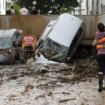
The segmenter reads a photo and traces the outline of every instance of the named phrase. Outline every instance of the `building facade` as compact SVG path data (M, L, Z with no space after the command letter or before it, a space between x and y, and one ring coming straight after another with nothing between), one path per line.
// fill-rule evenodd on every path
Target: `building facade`
M5 15L6 13L6 0L0 0L0 15Z
M79 6L75 8L75 9L72 13L72 14L77 15L94 15L101 14L105 13L105 0L77 0L79 4ZM0 15L5 15L6 14L6 10L7 6L6 8L6 2L8 2L12 4L14 2L12 1L17 1L15 0L0 0Z
M105 0L103 0L101 6L102 4L102 12L105 13Z
M101 14L105 12L105 0L77 0L79 4L79 6L75 8L75 10L73 14L78 15L94 15Z
M7 7L6 3L10 3L12 6L13 2L12 0L0 0L0 15L6 15L6 10L8 9L8 5ZM9 6L9 8L10 8L10 7Z

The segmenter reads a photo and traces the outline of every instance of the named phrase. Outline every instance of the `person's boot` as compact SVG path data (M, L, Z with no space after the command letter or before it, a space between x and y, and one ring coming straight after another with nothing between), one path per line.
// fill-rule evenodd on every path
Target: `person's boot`
M103 88L103 73L100 73L99 76L99 87L98 92L102 92Z

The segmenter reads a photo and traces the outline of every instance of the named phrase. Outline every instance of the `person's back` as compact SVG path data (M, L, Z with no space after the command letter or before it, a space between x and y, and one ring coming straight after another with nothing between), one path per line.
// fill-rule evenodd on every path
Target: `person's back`
M31 14L36 15L34 14L38 14L38 11L37 11L35 6L33 6L31 10Z
M27 9L24 7L19 10L21 16L22 15L28 15L29 14L28 9Z
M11 6L11 15L15 15L15 13L14 6Z
M105 38L105 27L101 22L100 24L99 22L98 27L99 32L96 32L96 33L95 37L98 42L103 38ZM98 54L105 54L105 48L101 46L103 46L104 43L105 45L105 41L103 42L101 42L101 43L97 45Z

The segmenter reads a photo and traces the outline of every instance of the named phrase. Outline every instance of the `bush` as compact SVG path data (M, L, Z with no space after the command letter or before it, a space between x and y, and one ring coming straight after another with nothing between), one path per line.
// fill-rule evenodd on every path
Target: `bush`
M14 7L16 14L19 14L19 11L21 7L19 7L21 6L15 3L14 6Z

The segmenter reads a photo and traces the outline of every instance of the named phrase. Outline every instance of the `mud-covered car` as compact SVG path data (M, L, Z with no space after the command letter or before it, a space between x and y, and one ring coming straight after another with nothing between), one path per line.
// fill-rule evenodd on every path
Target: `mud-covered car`
M41 55L45 57L46 59L58 62L69 62L74 55L75 51L76 53L77 48L80 44L85 34L86 26L83 20L80 19L68 13L64 13L62 14L54 21L53 21L50 23L48 25L45 29L45 30L42 35L39 39L36 47L37 48L37 52L36 50L35 55L41 56L39 55Z
M13 64L18 60L20 59L19 50L21 48L22 44L22 31L21 30L13 29L10 29L6 30L0 30L0 64Z

